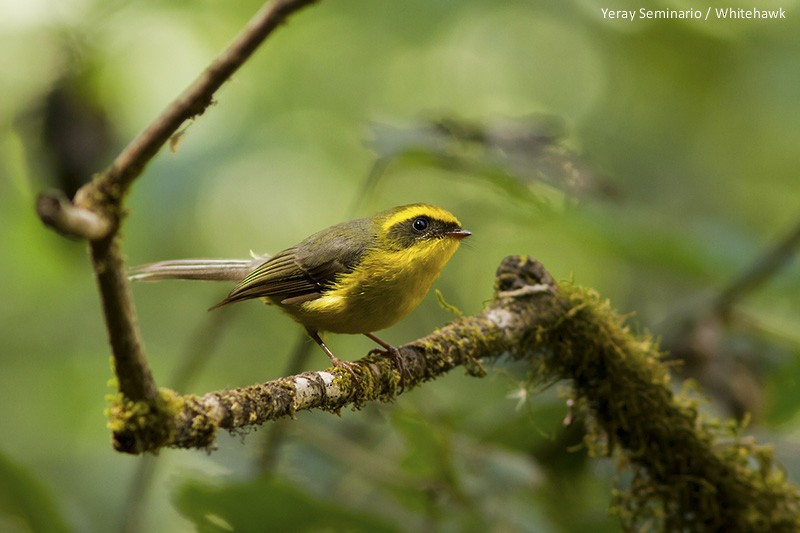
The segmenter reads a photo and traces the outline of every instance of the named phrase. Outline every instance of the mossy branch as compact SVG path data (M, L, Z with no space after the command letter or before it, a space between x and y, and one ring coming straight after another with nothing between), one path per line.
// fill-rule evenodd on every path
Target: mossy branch
M403 385L406 390L462 365L475 376L484 374L479 361L508 357L529 362L540 380L570 379L575 397L590 430L586 443L595 454L613 454L634 473L631 489L617 494L616 509L630 527L656 523L669 530L783 531L800 529L800 494L773 461L769 450L737 435L736 430L702 418L694 401L673 393L667 371L652 340L631 334L618 313L591 291L567 284L558 287L540 263L524 257L507 257L497 271L495 299L480 315L463 317L421 339L400 347L407 373ZM212 392L199 397L162 390L155 405L116 400L112 404L110 421L118 450L133 453L156 450L163 446L212 448L218 429L234 430L289 416L300 410L317 409L335 412L348 405L359 406L369 401L390 401L402 392L399 372L388 357L369 356L353 363L359 384L343 369L309 372L235 390Z
M305 409L337 410L375 400L389 401L401 392L462 365L475 376L484 374L479 361L507 357L528 361L541 380L570 379L577 402L591 429L586 442L595 453L613 453L634 471L630 491L618 495L617 510L631 528L648 523L675 530L800 531L800 497L767 450L700 416L695 403L671 391L669 377L651 340L630 334L619 315L593 293L567 284L558 287L541 265L526 258L508 257L498 269L495 299L480 315L461 318L423 338L401 347L406 373L401 387L399 374L389 358L369 356L355 363L358 382L344 369L311 372L249 387L194 396L157 388L146 363L118 240L125 194L153 157L185 121L205 112L215 92L289 15L316 0L278 0L262 10L215 62L116 158L111 167L78 192L73 202L45 193L37 206L41 220L61 233L89 240L114 358L120 392L112 398L108 413L116 450L132 453L155 451L163 447L212 448L219 429L234 430L288 416Z

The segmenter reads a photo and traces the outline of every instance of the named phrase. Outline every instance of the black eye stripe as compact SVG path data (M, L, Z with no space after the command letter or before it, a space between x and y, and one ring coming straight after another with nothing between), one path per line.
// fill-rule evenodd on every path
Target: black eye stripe
M435 239L443 238L448 232L460 229L460 225L456 222L443 220L425 215L419 215L396 223L387 229L386 238L386 246L395 249L404 249L409 247L422 240Z

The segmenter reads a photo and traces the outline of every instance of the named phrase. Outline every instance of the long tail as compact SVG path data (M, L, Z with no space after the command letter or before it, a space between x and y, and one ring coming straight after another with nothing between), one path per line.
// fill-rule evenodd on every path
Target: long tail
M255 257L251 259L234 259L230 260L218 259L192 259L164 261L142 265L132 268L129 272L129 279L133 281L189 280L226 281L240 281L268 258L264 257Z

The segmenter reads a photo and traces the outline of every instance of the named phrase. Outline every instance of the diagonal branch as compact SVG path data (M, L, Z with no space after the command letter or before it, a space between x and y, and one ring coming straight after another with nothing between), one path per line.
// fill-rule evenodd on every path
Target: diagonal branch
M253 53L262 42L293 13L318 0L277 0L262 8L234 40L186 90L174 101L119 154L108 169L79 190L73 203L57 193L42 193L37 203L37 212L44 223L62 234L89 240L93 265L102 302L120 393L129 400L152 402L157 400L157 389L144 354L134 306L125 273L124 262L117 237L124 212L123 203L127 191L146 166L183 123L203 113L212 102L213 95Z
M166 446L212 448L219 429L236 430L310 409L336 411L347 405L359 406L368 401L388 401L401 392L463 365L470 374L483 375L479 361L507 357L527 361L534 374L544 381L570 379L578 405L591 431L586 441L594 451L603 444L634 472L631 493L618 499L618 511L634 530L655 522L670 530L708 530L747 531L800 529L800 492L788 482L768 451L700 416L696 403L674 393L654 343L630 334L621 317L593 292L568 285L558 286L539 263L522 257L507 258L498 269L495 300L479 315L461 318L425 337L400 348L407 374L401 385L399 372L387 358L369 356L355 363L358 383L343 369L306 373L240 389L212 392L199 397L156 388L145 358L118 240L125 193L149 162L184 122L204 112L216 91L289 15L317 0L279 0L264 8L208 69L116 158L111 167L78 192L74 204L46 194L39 203L41 220L62 233L89 240L120 388L108 411L116 449L130 453L154 451Z
M358 407L369 401L389 401L403 391L435 378L459 366L464 366L470 374L481 376L485 373L478 360L496 358L503 354L516 353L525 347L520 342L527 330L553 322L563 311L555 304L556 285L544 268L535 261L507 258L498 272L498 289L495 302L479 315L460 318L426 337L400 347L404 370L403 380L393 360L380 355L370 355L351 364L359 379L357 384L348 370L339 368L304 373L261 384L229 390L211 392L199 397L192 395L182 396L163 388L156 403L148 404L118 397L110 409L110 421L116 450L131 453L153 451L166 446L189 448L212 448L219 429L235 430L294 415L297 411L315 409L335 412L349 405ZM524 357L522 351L516 357Z
M779 270L787 265L800 248L800 219L791 230L787 233L770 249L756 260L752 265L727 287L723 291L715 301L715 310L724 317L731 314L734 305L774 276Z
M574 399L590 430L586 443L597 454L616 454L621 466L634 472L631 490L617 492L617 511L633 530L656 523L666 530L753 531L796 530L800 527L800 492L787 481L779 465L773 461L770 450L699 414L697 403L673 392L669 375L656 346L647 338L636 337L625 327L621 316L591 291L568 285L558 286L540 263L524 257L507 257L497 271L495 299L481 314L459 319L421 339L400 347L406 372L405 390L463 365L474 376L484 372L478 361L508 357L527 362L532 374L547 383L563 378L572 382ZM294 415L297 411L311 409L336 411L348 405L359 406L368 401L389 401L401 392L399 372L389 358L369 356L353 363L360 383L356 384L344 369L309 372L243 388L208 393L199 397L161 389L156 405L116 400L108 411L117 449L134 454L165 446L213 448L218 429L235 430ZM126 447L135 442L141 447Z
M291 14L320 0L277 0L267 4L258 12L225 50L149 125L132 141L120 153L105 172L99 174L76 194L74 205L67 205L54 199L52 194L41 195L47 200L40 215L44 222L61 233L91 240L96 240L110 235L120 222L122 201L132 183L143 171L145 167L186 121L202 114L213 101L213 95L241 67L272 32L285 22ZM69 223L80 215L73 213L59 215L58 210L92 210L97 217L106 218L104 222L96 222L87 229L85 224Z
M132 183L142 172L145 166L180 127L184 122L202 114L212 102L214 93L246 62L262 42L294 12L319 0L278 0L273 3L265 5L251 20L223 53L218 56L195 81L119 154L108 170L92 183L91 189L80 191L76 197L76 203L84 207L102 209L109 203L117 204Z

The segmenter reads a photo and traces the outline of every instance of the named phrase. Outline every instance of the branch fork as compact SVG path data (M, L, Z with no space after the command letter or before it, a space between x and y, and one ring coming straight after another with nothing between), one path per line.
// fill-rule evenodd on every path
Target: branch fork
M462 365L474 376L484 373L480 361L506 357L527 361L538 380L568 379L572 383L574 408L588 423L587 446L597 452L603 443L634 471L631 494L618 496L617 510L631 530L658 523L668 530L774 531L800 531L800 494L773 460L768 449L726 433L699 415L696 403L673 394L668 373L660 363L658 349L650 340L631 335L620 316L593 292L566 283L558 287L542 265L528 257L506 257L497 271L494 301L480 314L461 318L423 338L400 347L406 370L402 388L406 390ZM163 446L212 449L218 429L236 430L310 409L337 411L347 405L358 406L368 401L389 401L397 395L401 377L389 358L368 356L352 364L357 377L340 368L305 373L234 390L210 392L200 397L157 388L145 357L118 236L123 216L123 201L133 181L185 121L204 112L216 92L270 34L292 14L316 0L278 0L264 7L221 55L164 112L120 153L111 166L78 192L73 203L58 193L43 193L36 205L42 222L61 233L89 241L120 390L111 400L108 412L116 450L131 453L155 452Z

